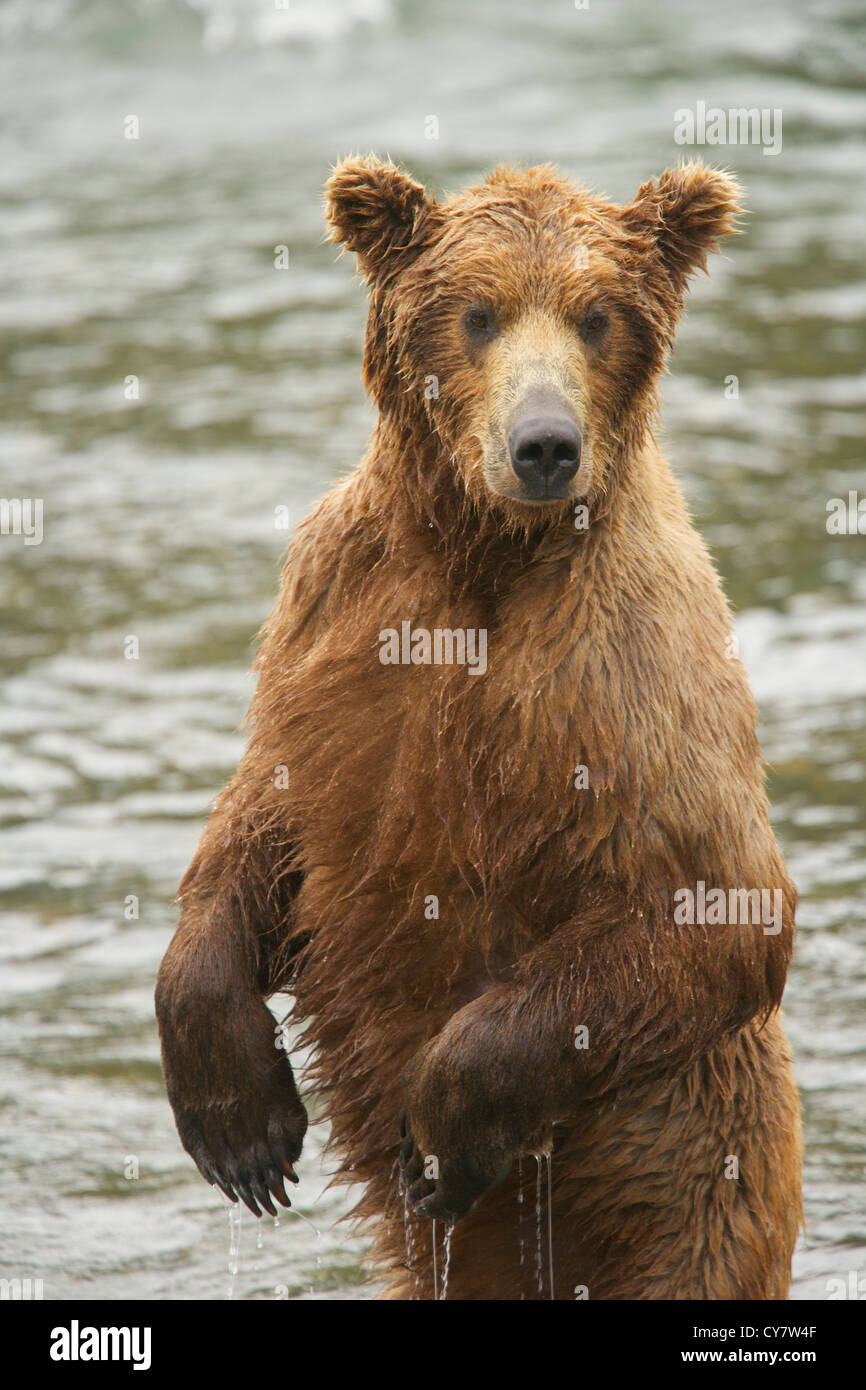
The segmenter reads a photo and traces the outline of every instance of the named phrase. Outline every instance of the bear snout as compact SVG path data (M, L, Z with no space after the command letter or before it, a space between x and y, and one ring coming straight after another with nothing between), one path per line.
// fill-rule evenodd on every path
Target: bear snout
M543 402L529 399L516 413L508 432L507 441L512 468L524 487L526 500L540 501L562 499L568 495L568 486L580 466L582 439L578 423L564 401Z

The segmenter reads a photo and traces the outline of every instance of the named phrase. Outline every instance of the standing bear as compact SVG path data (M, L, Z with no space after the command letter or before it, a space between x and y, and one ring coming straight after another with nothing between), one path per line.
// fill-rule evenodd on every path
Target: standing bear
M753 700L731 639L731 618L712 564L654 437L659 384L691 275L735 224L737 186L700 162L666 172L621 207L572 184L552 167L495 170L482 185L440 202L393 164L353 157L336 167L326 189L332 238L356 254L370 292L363 375L379 412L365 457L297 529L259 653L248 750L214 812L180 890L181 921L161 968L156 995L165 1074L182 1142L207 1180L257 1214L285 1204L308 1121L265 998L290 990L343 1180L361 1186L356 1212L372 1235L371 1261L384 1297L400 1299L785 1299L801 1212L799 1107L778 1012L792 945L796 896L769 823ZM536 1173L548 1211L536 1230Z

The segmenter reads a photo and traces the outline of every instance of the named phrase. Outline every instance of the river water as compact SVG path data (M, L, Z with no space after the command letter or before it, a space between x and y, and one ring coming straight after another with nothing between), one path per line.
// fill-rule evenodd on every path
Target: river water
M0 535L0 962L0 1044L3 1054L1 1274L43 1279L45 1298L364 1297L361 1242L339 1221L348 1199L327 1189L320 1124L306 1146L296 1215L240 1225L238 1271L230 1278L227 1214L179 1148L163 1090L152 1006L153 974L174 926L173 896L214 795L238 761L253 635L272 604L286 532L274 524L280 506L296 521L360 453L372 419L359 382L364 294L322 239L321 186L334 159L355 149L391 153L440 192L474 179L497 160L552 161L619 200L687 152L673 138L680 107L756 107L782 111L782 151L741 144L702 152L739 172L752 214L745 234L697 285L665 393L665 442L735 602L740 650L759 698L777 831L802 894L799 943L785 1002L805 1113L807 1230L796 1253L794 1297L827 1297L829 1279L866 1276L863 1127L866 1072L866 797L866 536L827 534L827 500L863 489L866 34L861 0L646 4L436 0L294 0L287 10L256 0L4 0L0 15L0 494L44 499L43 543ZM288 270L274 268L276 246L288 247Z

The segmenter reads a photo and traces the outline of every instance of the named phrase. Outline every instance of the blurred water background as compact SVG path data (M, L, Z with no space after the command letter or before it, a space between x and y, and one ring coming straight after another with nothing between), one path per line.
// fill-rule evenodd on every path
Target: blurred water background
M365 295L322 238L321 187L333 160L355 149L393 155L440 192L464 185L498 161L558 161L567 172L621 200L687 151L673 141L675 111L696 105L781 109L784 147L775 157L752 145L696 151L739 172L752 214L745 234L696 286L666 394L666 444L735 602L741 651L759 698L777 830L802 894L799 943L785 1002L805 1110L807 1231L797 1252L794 1297L827 1297L827 1279L866 1275L864 1188L866 761L866 536L827 534L827 500L864 487L862 442L866 194L866 30L862 0L730 2L594 0L586 11L565 0L435 0L148 0L0 0L0 495L44 498L43 544L0 536L0 961L2 1275L43 1278L45 1298L364 1297L361 1242L337 1222L347 1198L327 1191L318 1125L304 1155L297 1216L239 1226L230 1276L227 1214L181 1152L163 1091L152 1005L153 974L174 926L173 896L211 803L240 755L252 638L273 601L286 533L274 526L277 506L297 519L360 454L372 420L359 381ZM139 660L124 658L126 636L138 636ZM140 378L140 400L125 399L124 382ZM289 269L275 269L275 247L288 247Z

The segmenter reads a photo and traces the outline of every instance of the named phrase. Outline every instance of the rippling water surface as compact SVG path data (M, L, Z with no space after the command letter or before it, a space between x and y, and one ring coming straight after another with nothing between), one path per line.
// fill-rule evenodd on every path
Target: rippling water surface
M696 288L666 393L666 443L738 611L739 644L760 701L777 830L802 894L799 943L785 1002L805 1108L807 1231L797 1252L794 1297L826 1297L827 1279L866 1271L862 1138L866 1068L864 904L866 715L866 537L827 535L826 500L863 489L865 101L862 3L600 4L438 1L306 0L283 11L257 0L7 0L0 7L0 481L2 496L44 498L44 543L0 536L0 903L0 1020L4 1105L0 1194L3 1274L43 1278L46 1298L362 1297L361 1243L337 1222L347 1198L327 1191L318 1125L304 1155L298 1210L262 1227L242 1219L238 1271L229 1277L227 1216L179 1149L162 1085L152 1004L153 973L174 926L173 896L213 797L239 758L252 638L273 601L285 535L273 522L280 505L296 520L360 454L372 418L358 382L364 294L322 239L321 188L331 162L353 149L393 154L438 190L454 189L499 160L550 160L620 200L684 153L673 141L674 111L695 104L781 108L784 148L775 158L747 145L704 152L736 169L748 189L749 229ZM273 268L277 245L289 247L289 270ZM140 400L125 400L124 381L140 379ZM139 139L123 138L127 116L139 118ZM128 636L139 638L139 660L123 657ZM439 117L439 140L424 138L429 115ZM739 378L739 399L725 397L728 376Z

